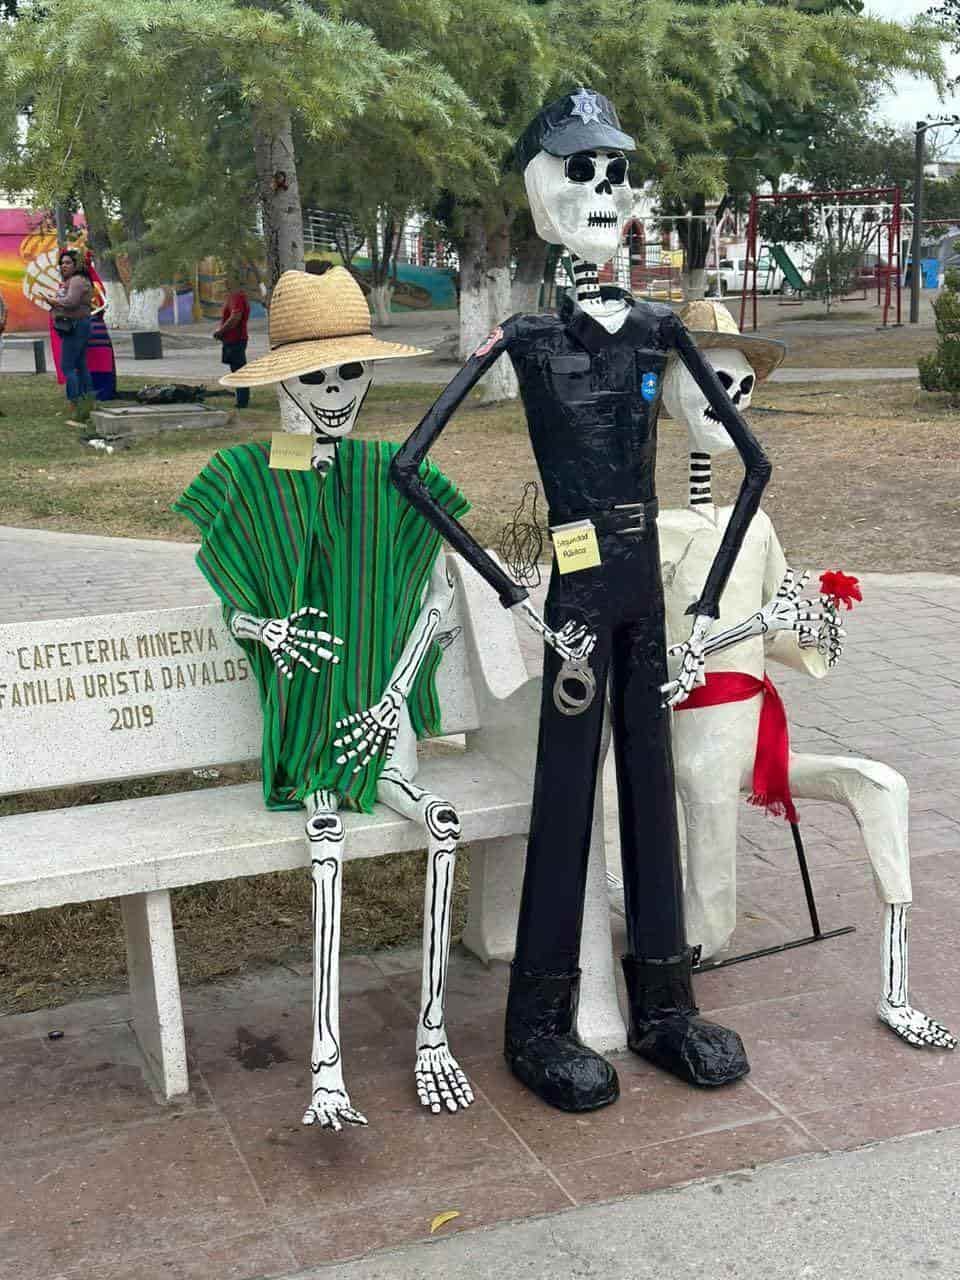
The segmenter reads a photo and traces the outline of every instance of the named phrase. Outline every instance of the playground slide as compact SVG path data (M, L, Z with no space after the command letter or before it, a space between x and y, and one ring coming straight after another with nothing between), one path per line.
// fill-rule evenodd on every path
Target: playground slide
M787 284L797 293L802 293L806 288L806 284L797 268L784 248L777 244L770 244L768 248L769 253L781 271Z

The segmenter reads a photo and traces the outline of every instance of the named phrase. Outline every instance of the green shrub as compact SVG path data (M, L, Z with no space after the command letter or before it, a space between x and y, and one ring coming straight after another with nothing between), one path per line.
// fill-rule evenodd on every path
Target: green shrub
M960 395L960 271L953 269L946 271L943 291L933 305L936 321L938 344L935 352L920 358L918 366L921 387L928 391L948 391L954 396Z

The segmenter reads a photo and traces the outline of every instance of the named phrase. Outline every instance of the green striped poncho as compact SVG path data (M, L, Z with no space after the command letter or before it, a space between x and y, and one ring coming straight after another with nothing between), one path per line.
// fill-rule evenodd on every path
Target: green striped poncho
M354 807L368 812L375 802L377 781L385 763L382 752L355 774L355 760L338 766L335 721L379 701L420 612L423 592L440 546L440 535L403 499L389 481L389 466L399 445L345 439L339 444L334 464L324 478L315 471L271 470L268 443L241 444L218 452L172 507L196 523L203 537L196 561L229 613L236 609L264 618L284 618L305 604L327 612L319 627L343 639L339 664L318 660L319 676L295 662L293 679L283 678L262 643L239 640L249 655L259 688L263 718L262 766L265 801L270 809L294 809L315 789L332 789ZM433 643L412 686L407 705L416 735L438 733L440 717L434 681L441 650ZM464 513L470 504L429 460L420 471L430 491L454 517Z

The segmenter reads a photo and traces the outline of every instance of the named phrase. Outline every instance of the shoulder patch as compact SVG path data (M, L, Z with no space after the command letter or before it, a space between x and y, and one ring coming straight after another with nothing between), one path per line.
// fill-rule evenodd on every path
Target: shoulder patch
M504 332L502 326L497 325L483 341L473 353L472 358L479 358L489 353L504 337Z

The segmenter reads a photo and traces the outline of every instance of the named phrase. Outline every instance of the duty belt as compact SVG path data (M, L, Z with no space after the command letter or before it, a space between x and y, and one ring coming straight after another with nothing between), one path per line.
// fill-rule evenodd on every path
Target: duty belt
M607 510L597 512L563 513L551 510L548 515L548 522L551 529L576 522L589 520L599 534L615 534L644 532L656 521L659 510L659 501L655 498L646 502L626 504L620 504Z

